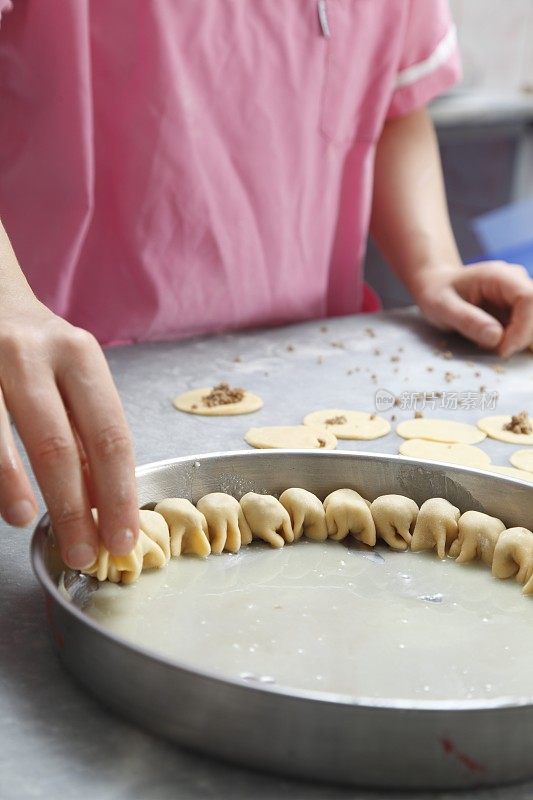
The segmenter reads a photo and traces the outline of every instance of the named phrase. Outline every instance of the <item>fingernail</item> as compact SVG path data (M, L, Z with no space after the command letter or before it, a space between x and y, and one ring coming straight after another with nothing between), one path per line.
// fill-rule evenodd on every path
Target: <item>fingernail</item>
M493 348L497 346L502 336L502 330L500 326L496 325L490 325L490 324L479 329L478 338L479 345L489 348Z
M111 537L110 544L110 552L115 555L128 555L134 547L135 539L134 534L129 528L116 533Z
M91 545L84 543L78 543L70 547L67 552L67 563L71 568L80 570L92 566L96 560L97 556L95 548Z
M11 525L23 527L29 524L36 515L36 511L32 503L26 499L21 499L8 507L4 515L5 520Z

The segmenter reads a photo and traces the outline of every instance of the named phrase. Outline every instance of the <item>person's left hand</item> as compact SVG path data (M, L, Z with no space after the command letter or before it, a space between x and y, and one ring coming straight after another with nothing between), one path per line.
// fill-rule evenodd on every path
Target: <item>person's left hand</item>
M507 357L523 349L533 345L533 282L524 267L500 261L487 261L464 267L446 265L429 269L424 272L413 291L414 298L424 315L436 326L444 330L456 330L482 347L491 350L497 350L501 356Z

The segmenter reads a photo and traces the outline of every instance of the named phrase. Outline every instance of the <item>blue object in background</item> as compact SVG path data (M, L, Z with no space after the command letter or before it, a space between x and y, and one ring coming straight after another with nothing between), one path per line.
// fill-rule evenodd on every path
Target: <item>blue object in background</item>
M533 198L524 201L516 202L505 206L478 217L472 221L472 226L484 250L485 259L500 259L525 266L533 279Z

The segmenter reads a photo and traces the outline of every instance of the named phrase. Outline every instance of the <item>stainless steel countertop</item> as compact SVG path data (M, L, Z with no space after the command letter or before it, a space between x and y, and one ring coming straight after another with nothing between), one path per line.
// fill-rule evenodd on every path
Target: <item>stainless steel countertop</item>
M450 336L447 346L455 355L450 361L434 353L443 336L424 324L416 313L409 310L304 324L278 329L200 339L182 343L147 344L113 349L107 353L135 438L138 463L195 453L245 448L242 436L250 425L297 424L306 412L321 407L355 407L373 410L375 389L384 388L394 393L436 391L474 394L445 397L453 407L455 400L473 406L480 386L501 393L496 412L474 408L426 410L426 414L473 422L486 413L511 413L531 405L533 393L533 356L524 353L505 365L504 374L493 371L497 360ZM295 800L385 799L393 795L300 783L244 771L180 750L111 715L77 687L58 662L49 640L42 597L30 569L28 554L29 531L14 531L0 524L1 547L0 578L0 797L4 800L27 798L140 798L148 800L252 797L257 800L289 795ZM179 391L224 380L257 392L264 398L265 407L253 415L228 418L193 417L176 412L169 401ZM465 800L529 800L533 795L533 783L524 786L460 795ZM371 443L340 442L338 448L396 452L400 440L393 434ZM497 463L505 464L514 447L491 441L482 445ZM412 410L393 410L399 420L412 416ZM454 798L456 794L417 795L421 798ZM446 370L460 376L448 383L443 379Z

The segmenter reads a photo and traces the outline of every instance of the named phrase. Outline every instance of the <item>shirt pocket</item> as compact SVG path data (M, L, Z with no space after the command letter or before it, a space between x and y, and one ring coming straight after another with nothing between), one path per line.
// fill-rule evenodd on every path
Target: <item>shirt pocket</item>
M320 132L329 141L339 144L348 144L355 140L373 142L379 137L385 118L394 83L395 67L395 53L399 37L394 35L394 12L400 9L396 0L384 0L390 4L385 8L382 0L323 0L317 4L320 27L324 40L325 59L320 114Z

